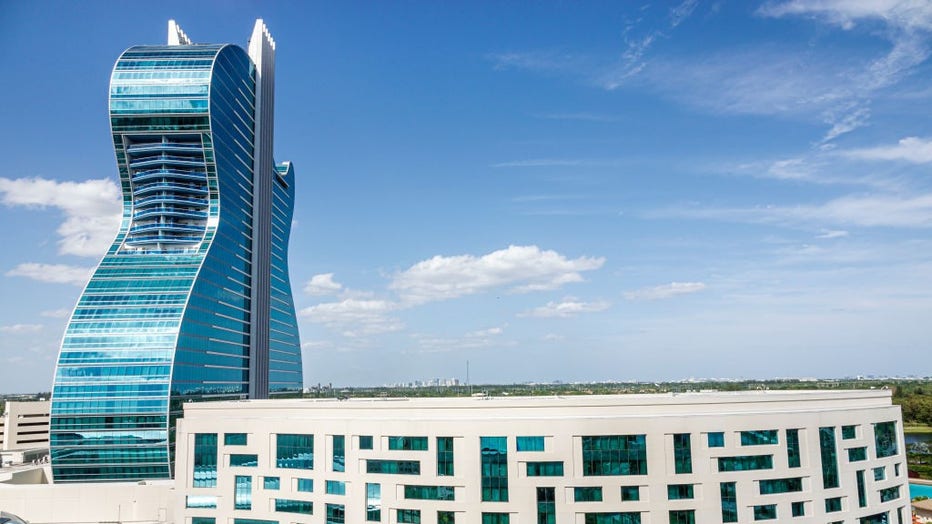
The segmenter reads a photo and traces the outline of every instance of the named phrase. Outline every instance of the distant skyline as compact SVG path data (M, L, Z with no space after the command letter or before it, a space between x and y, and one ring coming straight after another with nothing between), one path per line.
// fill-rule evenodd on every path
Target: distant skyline
M196 43L228 42L246 35L257 17L265 20L276 40L276 159L293 160L298 178L290 264L303 346L305 384L374 385L453 377L464 379L467 359L472 383L889 375L930 375L932 286L932 4L904 1L802 0L746 2L561 3L165 2L114 9L110 2L0 2L5 103L0 124L5 163L0 170L0 364L3 393L49 391L62 331L81 289L115 234L120 204L107 112L108 75L119 54L130 45L164 43L167 21L175 18Z

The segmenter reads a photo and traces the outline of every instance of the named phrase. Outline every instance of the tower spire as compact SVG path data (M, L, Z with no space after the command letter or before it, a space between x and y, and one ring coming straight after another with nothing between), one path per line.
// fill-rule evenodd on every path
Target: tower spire
M180 45L191 45L192 43L189 38L175 21L172 19L168 21L168 30L167 45L171 46Z

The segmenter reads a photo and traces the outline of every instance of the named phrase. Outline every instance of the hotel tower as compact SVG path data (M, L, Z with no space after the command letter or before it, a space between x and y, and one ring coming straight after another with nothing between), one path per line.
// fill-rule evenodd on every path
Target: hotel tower
M292 164L273 161L274 71L275 43L263 22L258 19L246 50L231 44L194 44L173 20L169 22L167 45L130 47L117 60L111 76L109 99L111 130L122 192L123 210L119 231L80 297L65 332L54 378L50 433L51 460L55 483L172 478L174 427L184 403L209 399L266 398L299 393L303 383L299 337L287 263L295 184Z

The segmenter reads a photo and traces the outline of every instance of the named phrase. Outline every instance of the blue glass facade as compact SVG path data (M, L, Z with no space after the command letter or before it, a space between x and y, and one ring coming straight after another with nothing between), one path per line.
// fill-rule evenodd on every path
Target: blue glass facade
M122 54L111 73L110 120L123 198L123 218L116 237L81 296L66 330L54 378L51 424L51 458L55 482L132 480L171 478L174 423L184 402L204 399L253 398L299 393L303 383L299 337L288 272L287 253L294 199L294 172L291 164L256 166L258 68L242 48L232 45L133 46ZM271 222L271 241L264 253L253 239L258 217ZM260 330L254 321L254 302L268 304L267 325ZM271 193L265 201L255 198L254 189L262 178L271 178ZM268 337L268 352L255 353L256 333ZM253 278L257 259L269 268L264 280ZM250 368L264 371L260 380L250 376Z

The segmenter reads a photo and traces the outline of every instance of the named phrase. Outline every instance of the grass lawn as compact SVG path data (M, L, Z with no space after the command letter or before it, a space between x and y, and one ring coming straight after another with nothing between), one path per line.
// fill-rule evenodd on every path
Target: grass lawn
M904 433L920 433L925 434L932 433L932 426L925 425L921 424L904 424Z

